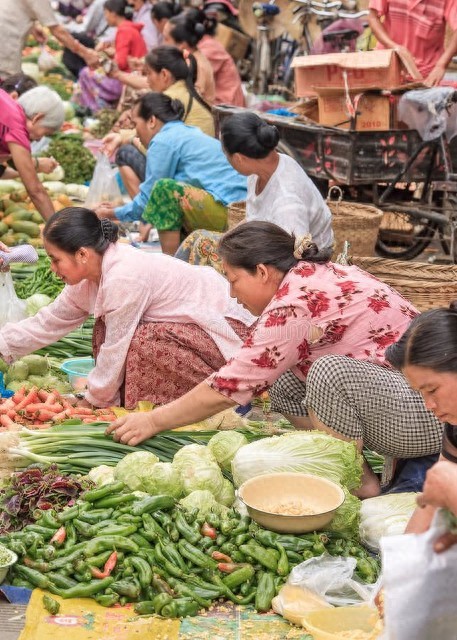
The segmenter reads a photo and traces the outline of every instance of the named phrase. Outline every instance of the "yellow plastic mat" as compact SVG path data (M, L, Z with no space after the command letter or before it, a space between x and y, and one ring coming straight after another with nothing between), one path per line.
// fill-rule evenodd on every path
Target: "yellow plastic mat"
M228 604L215 607L203 615L182 620L167 620L156 617L136 617L133 611L133 606L104 608L91 599L81 599L63 600L56 596L52 596L62 605L58 616L51 616L42 605L43 590L34 589L27 611L25 626L20 636L20 640L47 640L51 639L80 640L138 640L146 638L153 640L302 640L309 637L304 630L292 626L276 614L258 614L251 609Z

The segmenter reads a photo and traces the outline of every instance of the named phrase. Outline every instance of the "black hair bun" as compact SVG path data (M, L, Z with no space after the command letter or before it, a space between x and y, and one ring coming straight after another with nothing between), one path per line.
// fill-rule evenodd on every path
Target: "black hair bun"
M278 144L280 137L279 131L276 126L267 123L263 121L258 124L257 131L257 138L260 144L265 148L271 150L275 149Z

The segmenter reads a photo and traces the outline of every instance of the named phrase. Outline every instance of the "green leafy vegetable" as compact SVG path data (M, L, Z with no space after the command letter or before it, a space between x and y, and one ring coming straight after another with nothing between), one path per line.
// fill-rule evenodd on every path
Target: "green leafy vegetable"
M179 499L183 494L183 485L181 476L174 466L170 463L157 462L150 467L148 475L144 477L143 482L144 491L154 495L169 495Z
M235 455L239 448L249 443L244 435L236 431L226 430L228 431L220 431L212 437L207 446L222 469L231 472L231 463Z
M152 466L159 462L159 458L151 453L143 451L138 451L129 454L119 461L114 470L114 476L115 480L123 482L127 486L133 491L145 491L145 481L150 475L150 470Z

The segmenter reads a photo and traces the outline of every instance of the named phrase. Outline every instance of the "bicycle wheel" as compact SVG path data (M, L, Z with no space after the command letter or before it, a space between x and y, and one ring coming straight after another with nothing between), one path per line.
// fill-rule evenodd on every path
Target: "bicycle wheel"
M417 257L431 242L439 225L425 218L421 219L404 212L385 212L381 221L376 247L377 253L382 257L407 260Z

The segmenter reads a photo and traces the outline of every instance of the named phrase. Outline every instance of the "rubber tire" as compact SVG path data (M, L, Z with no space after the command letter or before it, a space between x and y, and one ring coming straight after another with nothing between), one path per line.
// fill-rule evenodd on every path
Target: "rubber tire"
M401 244L397 245L383 241L382 236L382 228L379 232L376 244L376 252L381 256L387 258L409 260L419 256L431 242L438 227L437 223L425 220L418 233L411 237L411 242L407 247ZM417 218L404 213L399 214L403 221L407 223L411 222L418 226ZM393 212L387 212L391 215L397 215Z

